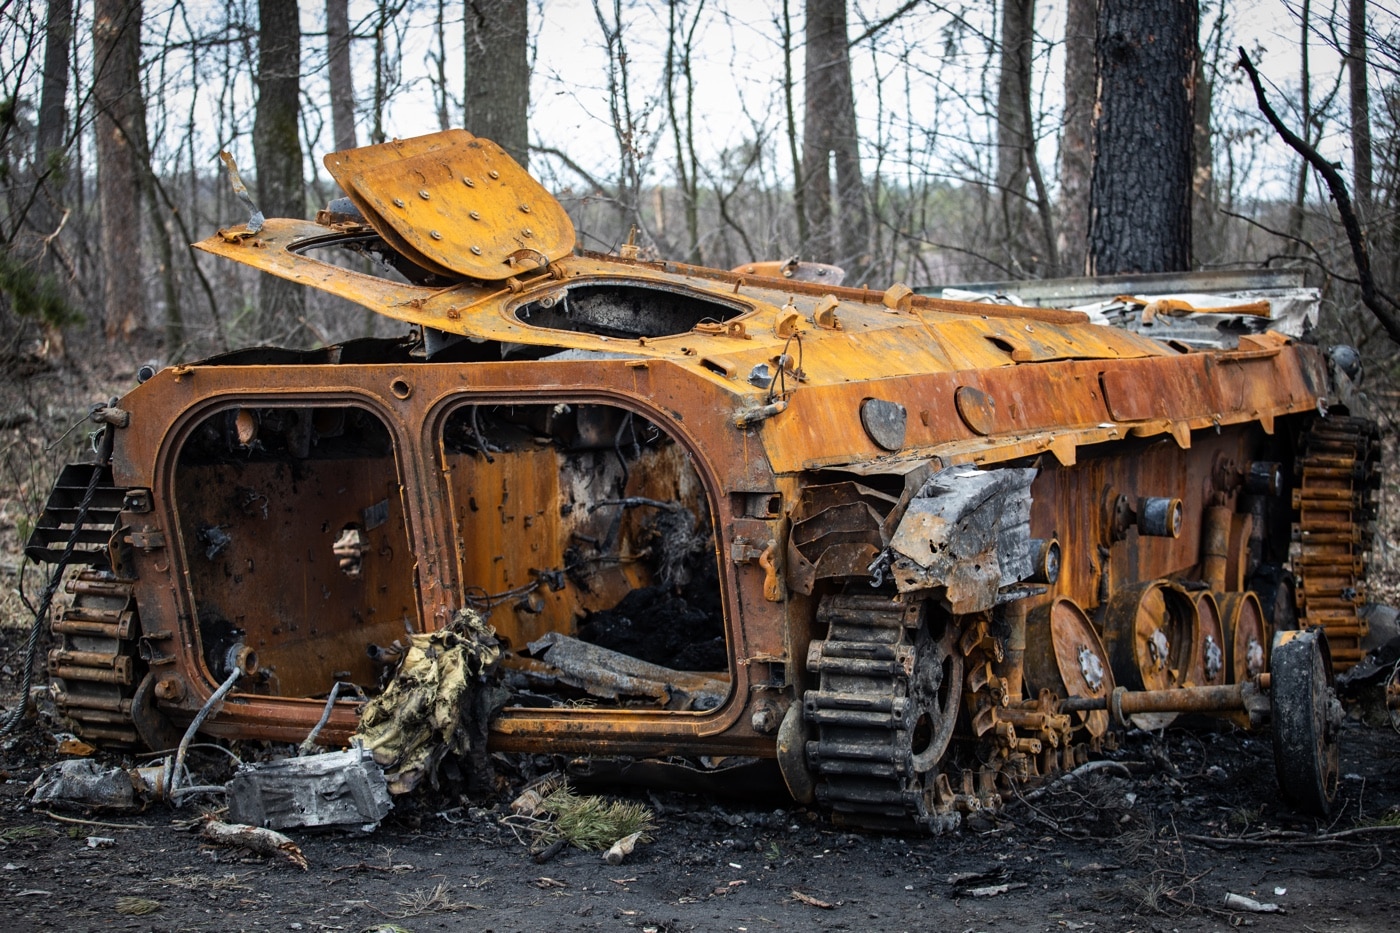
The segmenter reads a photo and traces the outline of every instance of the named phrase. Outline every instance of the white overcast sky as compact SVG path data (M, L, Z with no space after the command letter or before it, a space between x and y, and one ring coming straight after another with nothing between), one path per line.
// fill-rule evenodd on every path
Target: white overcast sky
M782 59L777 26L782 0L750 0L740 3L710 1L696 39L696 110L702 161L753 137L757 124L776 132ZM605 177L615 162L616 144L610 132L606 92L607 59L592 0L538 0L532 11L537 46L531 108L532 139L566 151L574 159ZM966 41L962 58L949 60L940 54L940 31L949 21L932 3L905 16L873 45L864 42L851 52L863 138L875 139L879 113L892 115L882 130L895 147L912 130L901 126L901 113L922 120L921 101L931 99L930 76L972 92L988 78L987 56L974 38ZM1300 27L1295 5L1285 0L1227 0L1227 19L1233 43L1259 52L1261 69L1275 85L1276 106L1285 107L1285 95L1296 93L1300 70ZM662 1L623 4L634 107L646 128L657 129L661 120L660 95L668 12ZM386 119L391 134L407 136L435 128L430 87L422 75L433 38L426 28L408 32L403 72L410 86L390 103ZM1059 108L1062 67L1063 0L1037 3L1036 29L1046 40L1037 59L1037 93L1047 111ZM1274 195L1286 190L1290 155L1270 139L1260 170L1252 175L1257 194ZM945 104L941 114L930 114L924 125L940 122L949 144L990 131L985 120ZM1316 34L1309 46L1315 98L1330 88L1341 62ZM851 35L901 5L897 0L851 0ZM1224 120L1253 118L1253 98L1238 84L1216 105ZM1345 0L1312 0L1316 28L1326 32L1333 7L1344 16ZM669 137L658 134L652 181L669 179ZM1345 127L1337 122L1324 142L1324 151L1338 160L1347 156ZM990 2L967 4L969 21L979 28L994 29ZM1056 143L1051 125L1040 149L1047 174L1053 175ZM798 31L795 75L801 77L801 0L790 0ZM449 49L449 70L460 80L459 48ZM307 31L319 29L319 10L304 11ZM369 42L360 42L356 56L368 66ZM1208 8L1202 13L1203 36L1216 15ZM786 162L784 139L772 139L781 161ZM877 71L881 77L879 101L875 93ZM357 76L373 73L365 67L357 67Z
M951 17L932 1L910 12L872 42L855 45L852 59L862 140L871 169L877 143L888 153L910 152L909 159L887 157L878 168L888 174L936 171L954 180L989 170L993 124L985 107L961 105L948 98L958 92L989 101L995 94L996 58L974 34L966 37L959 54L945 55L941 36ZM198 67L165 50L185 37L218 34L230 16L255 23L257 0L146 0L147 94L157 161L216 169L218 148L229 145L244 166L251 166L252 72L245 48L228 44L201 49ZM774 156L764 164L768 182L781 182L791 167L781 123L781 48L777 24L783 0L708 0L695 47L697 140L702 161L714 165L719 154L763 135ZM536 53L531 106L532 141L559 149L603 179L614 172L618 155L607 106L607 58L592 0L529 0ZM626 0L623 11L633 103L647 151L648 183L670 183L672 158L660 100L668 5L660 0ZM1277 105L1286 115L1299 83L1299 20L1290 0L1225 0L1231 43L1258 50ZM402 34L401 84L385 107L385 126L390 136L413 136L438 128L428 71L433 47L433 0L415 0L394 25ZM1245 174L1257 196L1284 194L1295 158L1267 133L1237 75L1233 86L1217 97L1217 120L1251 149ZM318 161L330 148L322 0L301 0L308 176L325 180ZM1045 115L1039 156L1053 183L1062 67L1063 0L1040 0L1037 10L1036 96ZM374 41L361 37L354 47L360 142L368 141ZM9 77L26 61L21 96L37 99L37 57L31 45L0 47L0 65ZM1341 62L1316 35L1310 45L1315 99L1332 87ZM462 77L460 4L449 4L447 71L452 93L460 99ZM900 6L902 0L849 0L852 37ZM969 26L995 34L992 0L963 0ZM1331 158L1349 162L1345 122L1331 121L1321 149ZM28 18L37 35L46 5L42 0L0 5L5 17ZM558 163L537 157L531 167L556 189L579 181ZM1317 26L1324 34L1346 0L1311 0ZM351 20L365 36L376 6L370 0L350 0ZM79 21L77 70L90 67L90 20ZM798 32L794 72L801 87L801 0L790 0ZM1396 29L1395 18L1372 5L1383 32ZM1219 2L1206 2L1201 31L1208 31ZM79 3L80 16L91 17L90 4ZM699 0L684 0L687 13ZM227 71L237 76L228 90ZM192 125L197 139L185 141Z

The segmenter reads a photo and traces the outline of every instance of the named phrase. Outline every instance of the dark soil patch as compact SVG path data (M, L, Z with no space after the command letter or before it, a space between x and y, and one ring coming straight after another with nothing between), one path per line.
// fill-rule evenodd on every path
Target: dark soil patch
M1352 722L1345 729L1342 793L1331 823L1298 818L1278 801L1268 734L1168 732L1165 736L1129 735L1113 757L1132 773L1097 773L1054 784L959 833L940 837L850 832L807 808L737 803L669 792L630 792L657 812L654 839L621 865L609 866L595 853L567 849L544 865L533 861L526 843L500 821L525 774L551 764L547 759L501 759L511 783L490 799L402 802L380 828L369 834L332 831L292 832L311 864L309 871L205 844L187 825L201 810L157 804L139 815L80 814L76 817L121 825L62 821L30 808L23 790L55 752L48 724L34 724L0 751L0 929L128 930L373 930L390 921L407 930L712 930L716 929L1206 930L1244 924L1272 930L1375 930L1391 928L1389 892L1399 881L1400 828L1378 828L1329 839L1326 834L1395 821L1400 812L1400 746L1393 731ZM1281 914L1256 914L1226 909L1227 892L1281 906ZM218 773L216 757L197 765Z

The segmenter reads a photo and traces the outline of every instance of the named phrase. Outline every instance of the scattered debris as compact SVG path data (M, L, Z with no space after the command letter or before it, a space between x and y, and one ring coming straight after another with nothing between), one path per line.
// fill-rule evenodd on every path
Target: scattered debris
M450 886L445 882L440 882L432 889L419 889L397 895L397 899L403 910L397 915L398 919L406 919L436 912L455 912L462 909L480 909L479 905L452 900Z
M464 758L474 754L484 767L486 732L495 700L494 691L485 689L488 676L493 673L501 655L494 630L472 609L460 609L445 628L428 634L409 636L411 642L394 677L387 689L364 708L355 740L369 750L384 770L390 793L403 794L413 790L425 776L435 775L437 765L449 754Z
M579 795L564 782L542 796L538 790L553 783L557 776L552 774L518 797L511 805L512 814L501 821L521 838L521 830L533 837L532 849L536 861L543 862L557 854L561 841L587 851L608 850L605 858L612 864L618 864L640 843L651 841L646 833L654 828L652 811L643 805L621 801L610 802L601 797Z
M626 696L649 698L669 710L692 710L703 711L717 708L730 694L729 682L696 673L684 672L654 664L556 632L550 632L528 645L530 653L554 669L554 676L560 682L584 691L592 696L613 700Z
M1016 882L1012 883L1007 883L970 889L967 893L974 897L994 897L1015 890L1027 887L1027 884L1022 882Z
M509 809L515 814L529 817L533 817L544 811L544 799L564 785L564 776L558 772L553 772L530 783L511 803Z
M555 840L540 850L533 853L532 858L535 863L540 864L544 864L551 860L561 852L567 844L567 840L561 838Z
M151 899L133 896L123 896L116 899L116 911L120 914L132 916L143 916L151 914L160 909L161 903Z
M1224 900L1225 906L1231 909L1257 913L1281 913L1282 909L1278 904L1261 902L1249 897L1232 893L1226 893Z
M103 837L94 835L86 837L86 845L90 848L107 848L115 845L115 839L111 837Z
M367 832L373 830L393 807L383 771L368 749L355 747L343 751L248 765L241 768L227 784L227 800L230 818L236 822L275 829L318 826L357 826Z
M641 840L643 833L639 831L630 834L616 841L605 853L604 858L610 865L617 865L622 863L627 856L632 854L637 843Z
M838 906L840 902L835 904L817 898L794 889L791 893L792 898L797 901L806 905L826 910L831 910Z
M95 747L71 735L59 736L58 754L73 757L85 758L90 756L96 751Z
M240 824L233 824L210 819L205 821L201 829L201 837L215 844L246 849L257 854L282 858L305 871L308 867L308 862L297 844L285 835L269 829Z
M114 811L130 811L143 809L148 801L158 797L163 769L159 767L132 769L113 768L103 769L94 759L64 759L46 768L29 788L34 804L69 809L96 809Z

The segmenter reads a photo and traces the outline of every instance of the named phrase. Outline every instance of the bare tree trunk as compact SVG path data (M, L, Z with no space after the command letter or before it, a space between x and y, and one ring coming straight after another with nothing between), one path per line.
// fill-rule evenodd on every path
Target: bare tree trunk
M305 197L299 123L300 28L297 2L285 0L259 0L259 50L256 109L253 134L257 177L258 207L269 217L304 217ZM303 286L272 276L259 277L259 308L254 322L256 338L278 337L288 339L303 327L305 296Z
M70 51L73 35L73 13L71 0L49 0L45 30L45 52L41 98L38 119L35 158L36 167L40 173L56 168L64 150L68 124L65 104L69 81Z
M793 197L797 226L798 244L806 244L809 240L809 226L804 203L804 177L795 112L794 94L795 86L792 67L793 35L789 0L783 0L780 28L783 39L784 65L784 78L783 89L787 134L794 175Z
M465 8L466 23L464 109L466 130L496 142L523 166L528 167L528 122L530 73L528 50L528 4L523 0L469 0Z
M328 65L334 144L337 150L353 149L358 145L355 123L355 104L348 11L348 0L326 0Z
M1095 275L1188 270L1191 256L1191 198L1194 110L1193 89L1197 36L1196 0L1100 0L1096 48L1098 84L1094 138L1088 271Z
M383 125L384 109L388 97L387 62L388 45L386 33L388 29L390 18L398 11L389 9L389 0L378 0L376 11L376 22L374 38L374 64L373 119L370 140L373 145L383 144L387 140Z
M694 121L693 117L694 85L692 59L695 31L699 24L705 0L700 0L687 29L678 19L679 0L670 0L668 38L665 67L667 111L676 150L677 183L684 203L687 241L686 262L699 265L703 261L699 240L699 166L694 143ZM677 99L677 80L683 80L681 99Z
M804 252L819 261L833 261L847 267L858 280L872 261L869 251L869 213L860 165L850 67L845 0L807 0L804 141L803 149L804 203L810 231L810 245ZM834 162L836 211L833 223L831 170Z
M103 297L104 334L109 344L131 335L142 323L144 301L141 254L140 183L139 153L130 132L142 117L144 105L139 81L141 4L130 0L96 0L93 13L94 69L93 99L96 119L99 206L101 214L101 248L104 286Z
M1353 187L1358 211L1364 224L1371 218L1373 179L1372 144L1369 110L1369 90L1367 70L1366 0L1349 0L1349 24L1347 57L1350 95L1351 141L1353 152Z
M1060 149L1060 188L1057 244L1064 274L1084 275L1088 244L1092 130L1095 93L1095 55L1096 0L1068 0L1066 11L1064 106L1064 126Z
M1005 264L1016 273L1034 275L1035 262L1030 256L1031 248L1029 235L1030 215L1027 197L1028 168L1027 155L1032 142L1026 130L1031 124L1030 113L1031 61L1034 0L1004 0L1002 7L1000 66L996 106L997 134L996 190L999 207L999 229L995 232Z
M1214 86L1222 53L1225 10L1221 5L1206 47L1198 49L1195 77L1194 125L1194 155L1192 237L1193 261L1196 266L1217 261L1219 248L1216 233L1216 207L1217 187L1215 183L1212 115Z
M1300 90L1302 113L1301 131L1303 140L1313 145L1313 114L1311 96L1311 80L1309 56L1310 0L1302 0L1300 11L1300 55L1301 59ZM1296 253L1304 249L1300 242L1303 232L1307 184L1310 167L1306 159L1302 158L1299 163L1293 202L1289 216L1288 232L1290 237L1290 251Z
M445 24L446 16L446 0L437 0L433 29L435 47L428 57L433 68L429 79L432 85L437 113L439 129L445 131L451 127L451 119L449 115L449 89L446 66L447 56L447 45Z

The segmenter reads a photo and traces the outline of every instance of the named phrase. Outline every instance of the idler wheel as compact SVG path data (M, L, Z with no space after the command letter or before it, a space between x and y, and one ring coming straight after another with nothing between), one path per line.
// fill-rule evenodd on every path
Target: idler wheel
M1327 816L1336 794L1339 774L1339 751L1337 741L1343 715L1342 709L1333 689L1332 665L1325 634L1319 628L1306 631L1279 632L1276 636L1271 658L1271 690L1272 728L1276 771L1282 795L1294 808L1314 816Z
M924 774L932 770L946 752L956 724L963 684L962 657L956 646L956 631L953 625L934 620L921 627L915 642L916 653L909 685L910 706L913 722L909 733L910 759L914 773ZM936 639L929 631L930 626L940 630Z
M1208 591L1202 591L1194 597L1198 622L1198 638L1191 668L1190 681L1194 686L1218 686L1227 684L1227 653L1220 607L1214 595Z
M1088 616L1075 601L1067 597L1057 597L1050 603L1031 610L1027 615L1026 628L1025 679L1032 692L1047 690L1059 697L1106 697L1114 690L1115 682L1106 651ZM1080 711L1074 714L1091 736L1100 737L1107 731L1110 722L1107 710Z
M1268 670L1267 648L1270 642L1268 625L1258 596L1252 591L1223 593L1218 600L1226 650L1226 663L1227 675L1230 683L1240 683Z

